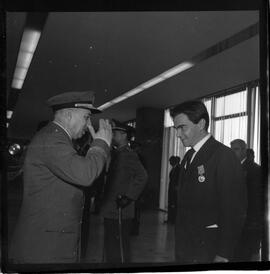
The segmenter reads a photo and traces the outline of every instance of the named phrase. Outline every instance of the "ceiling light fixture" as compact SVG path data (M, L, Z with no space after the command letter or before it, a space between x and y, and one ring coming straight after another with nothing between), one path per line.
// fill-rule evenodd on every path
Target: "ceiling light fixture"
M111 106L124 100L141 92L144 90L149 88L169 78L186 70L194 66L194 62L190 62L186 61L188 62L183 62L176 66L151 79L148 81L143 83L137 87L127 92L122 95L117 97L106 103L100 106L99 109L102 110L106 109Z
M127 98L135 95L141 92L143 89L142 87L139 87L135 88L125 93L123 96L126 96Z
M165 80L163 79L165 78L160 77L156 77L146 82L141 85L142 89L144 90L153 86Z
M21 89L22 87L30 65L40 37L41 33L40 31L29 29L25 29L23 33L19 52L13 78L12 84L12 88L17 89Z
M168 70L160 75L162 77L166 79L167 79L186 70L190 68L194 65L192 62L184 62Z

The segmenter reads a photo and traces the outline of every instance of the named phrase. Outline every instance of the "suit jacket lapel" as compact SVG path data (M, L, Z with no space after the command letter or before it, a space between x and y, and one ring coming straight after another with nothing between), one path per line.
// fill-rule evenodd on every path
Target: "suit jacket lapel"
M184 177L186 174L185 166L186 162L187 154L185 154L185 155L182 161L181 161L179 174L178 178L178 182L179 190L181 189L183 185Z
M184 167L186 162L186 153L181 163L180 171L179 176L179 183L178 181L179 188L179 192L183 186L184 176L190 176L191 173L194 172L194 167L197 167L203 163L206 163L208 160L216 150L218 146L218 142L211 136L201 148L197 154L195 156L189 167L189 170L186 172Z
M208 160L216 150L218 145L218 142L211 136L205 143L198 152L191 163L189 168L188 173L195 169L193 168L196 167L202 164L202 163L206 163Z

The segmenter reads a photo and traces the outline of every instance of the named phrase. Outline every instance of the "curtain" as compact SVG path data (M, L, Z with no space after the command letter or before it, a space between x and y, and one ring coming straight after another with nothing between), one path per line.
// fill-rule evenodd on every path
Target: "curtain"
M202 99L202 101L206 107L209 115L209 123L208 132L212 134L213 134L213 130L212 115L213 117L212 110L213 108L212 103L214 99L213 97L209 98L206 98Z
M258 85L249 88L250 96L250 106L249 113L250 121L249 134L250 138L249 139L248 146L254 150L255 157L255 161L259 164L261 164L260 153L260 130L261 114L260 110L261 110L259 87Z
M162 153L161 172L160 193L159 208L163 210L167 210L168 197L168 193L169 173L171 168L169 163L169 159L171 155L178 156L182 159L185 152L185 148L182 143L180 139L176 135L176 131L173 126L173 122L169 114L169 110L165 110L164 117L164 123L163 144Z

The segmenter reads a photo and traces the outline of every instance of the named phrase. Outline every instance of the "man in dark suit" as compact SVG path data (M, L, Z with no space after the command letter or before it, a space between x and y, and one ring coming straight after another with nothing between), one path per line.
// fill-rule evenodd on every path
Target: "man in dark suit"
M131 134L131 127L117 121L114 121L112 129L113 131L113 138L112 142L115 148L112 154L105 187L104 198L104 203L101 209L101 214L104 218L104 241L105 261L111 263L121 263L122 259L126 263L130 261L130 242L131 224L134 217L134 209L135 203L145 186L147 179L147 174L141 163L137 154L130 147L128 142L129 142ZM122 211L122 223L121 228L119 225L119 206ZM121 248L122 252L123 257L121 257Z
M13 263L74 263L80 260L80 240L82 216L84 205L84 198L82 186L90 186L95 179L99 176L108 158L112 135L110 121L100 120L99 129L96 133L91 125L90 114L101 112L93 106L94 96L93 92L69 92L54 96L47 101L54 112L54 120L37 132L27 149L23 170L24 182L24 189L23 200L20 214L10 246L9 257ZM80 138L86 130L90 131L94 140L85 156L78 155L72 144L72 139Z
M176 212L177 202L177 188L179 176L180 166L180 157L176 156L172 156L169 158L169 162L172 167L169 174L169 178L168 197L168 218L167 222L173 224L175 223Z
M245 188L242 170L239 162L232 150L214 139L207 131L209 123L209 116L205 105L200 101L189 101L178 105L171 109L171 113L178 136L186 147L191 147L182 160L179 178L179 188L177 202L177 213L175 229L175 258L177 263L182 264L188 264L220 262L227 262L231 260L235 246L239 238L246 212L246 203Z
M242 236L238 245L235 252L235 261L259 261L259 255L260 245L262 237L262 221L263 219L261 207L262 207L262 192L261 171L260 166L255 163L253 157L248 157L247 152L247 146L244 140L240 139L236 139L231 142L231 147L240 161L245 175L245 181L247 188L248 206L247 211L247 215L243 229Z

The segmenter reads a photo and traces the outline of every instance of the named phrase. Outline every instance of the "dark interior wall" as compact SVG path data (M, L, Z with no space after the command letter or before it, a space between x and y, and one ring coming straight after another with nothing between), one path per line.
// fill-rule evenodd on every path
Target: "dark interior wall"
M164 110L155 108L144 107L137 109L136 114L136 136L135 138L137 143L141 144L140 154L142 162L148 174L148 181L145 189L143 193L141 198L143 206L149 208L158 208L159 204L160 175L161 169L162 146L163 134Z

